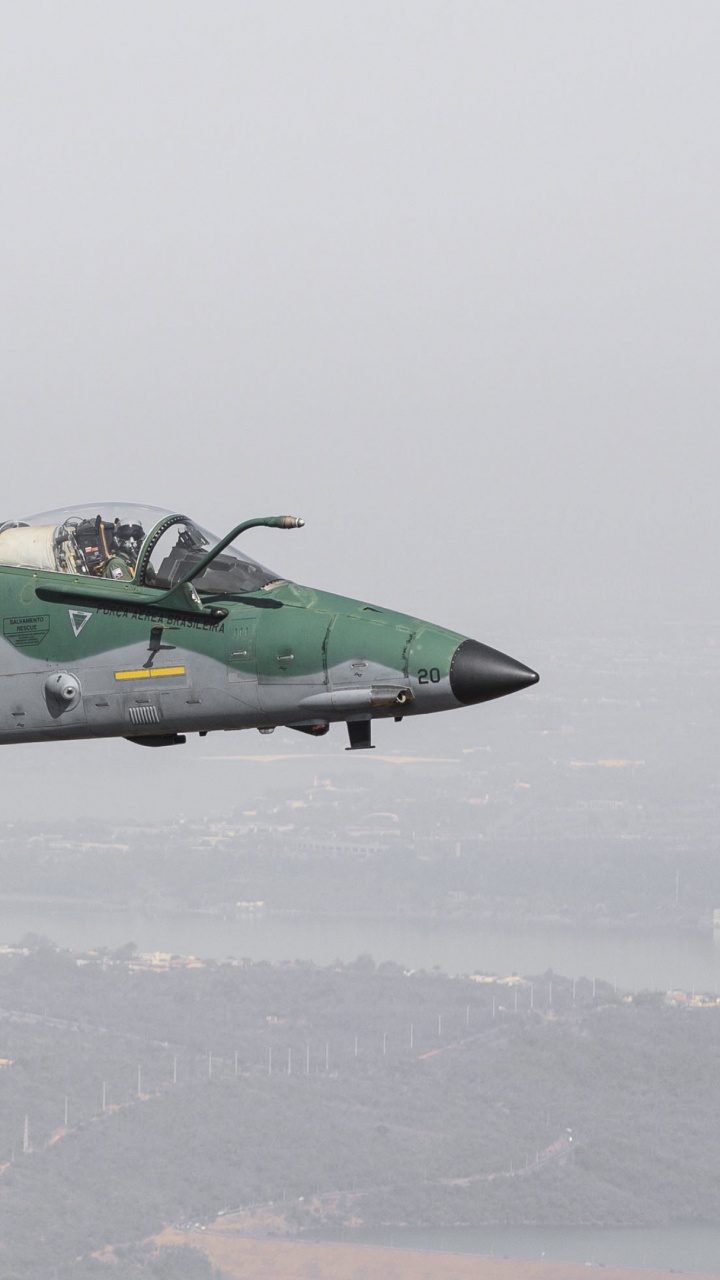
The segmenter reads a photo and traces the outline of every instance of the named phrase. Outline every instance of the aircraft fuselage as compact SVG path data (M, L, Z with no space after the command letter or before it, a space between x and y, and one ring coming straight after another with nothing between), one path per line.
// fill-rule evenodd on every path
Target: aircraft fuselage
M318 734L332 722L420 715L484 701L532 684L538 678L527 668L457 633L407 615L288 583L238 599L221 601L226 617L184 616L136 599L133 584L93 583L94 600L54 599L54 576L0 567L0 606L3 626L0 665L0 743L113 736L169 742L182 733L292 725Z

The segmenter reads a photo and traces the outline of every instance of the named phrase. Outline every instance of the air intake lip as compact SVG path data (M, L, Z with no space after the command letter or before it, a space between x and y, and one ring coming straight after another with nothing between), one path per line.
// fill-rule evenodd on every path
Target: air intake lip
M475 640L467 639L458 646L451 662L449 676L451 691L461 705L471 705L496 699L528 687L538 682L539 678L537 673L518 661Z

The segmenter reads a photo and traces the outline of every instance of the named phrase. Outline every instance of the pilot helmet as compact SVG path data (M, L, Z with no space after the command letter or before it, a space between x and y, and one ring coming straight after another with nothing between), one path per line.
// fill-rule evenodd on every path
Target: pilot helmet
M145 535L142 525L135 523L121 523L116 519L113 532L114 549L119 553L127 557L132 563L136 562Z

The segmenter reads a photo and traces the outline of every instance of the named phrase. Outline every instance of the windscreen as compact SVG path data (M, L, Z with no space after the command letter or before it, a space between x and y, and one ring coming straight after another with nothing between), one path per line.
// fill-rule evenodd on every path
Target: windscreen
M143 585L169 589L187 577L219 540L216 536L201 528L186 517L176 516L163 521L151 536L142 551L138 568L138 576ZM252 558L230 545L212 561L204 571L191 579L197 591L222 595L247 593L281 581L279 574L264 567Z

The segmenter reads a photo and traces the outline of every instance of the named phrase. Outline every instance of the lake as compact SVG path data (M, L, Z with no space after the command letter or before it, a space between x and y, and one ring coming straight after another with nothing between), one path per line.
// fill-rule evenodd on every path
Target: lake
M720 1227L705 1224L650 1228L458 1228L442 1231L434 1229L394 1229L335 1233L321 1238L362 1244L499 1257L591 1263L599 1265L720 1274Z
M132 940L141 950L195 955L221 960L231 956L272 961L303 959L327 966L337 959L347 963L366 952L378 962L390 959L411 968L441 969L450 975L475 972L541 974L549 969L568 977L602 978L624 990L676 988L712 991L720 987L720 949L711 932L685 935L614 932L531 924L481 924L465 921L283 915L271 913L232 920L194 913L155 916L137 911L54 907L0 903L0 942L16 941L26 933L42 934L60 946L77 949L114 948Z

